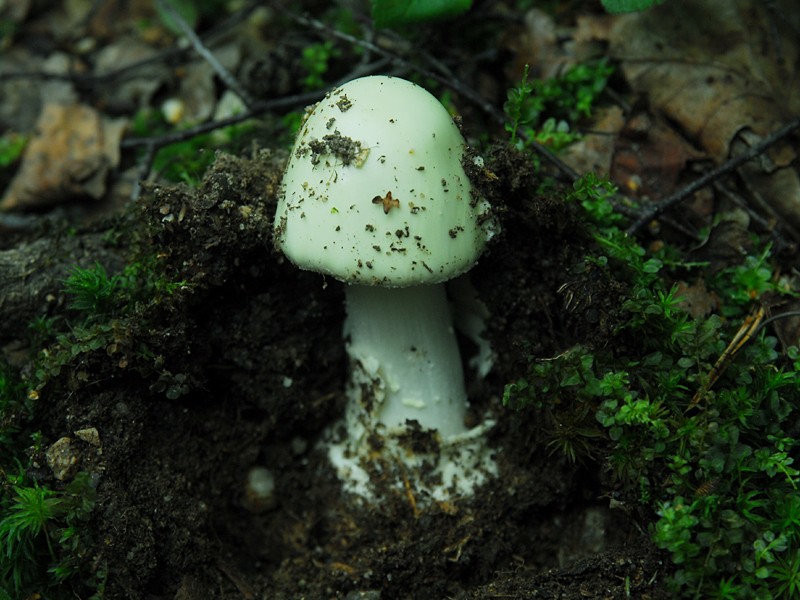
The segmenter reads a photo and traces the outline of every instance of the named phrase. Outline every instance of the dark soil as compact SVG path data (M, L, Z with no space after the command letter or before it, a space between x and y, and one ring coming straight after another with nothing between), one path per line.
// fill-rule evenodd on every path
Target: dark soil
M101 446L75 441L76 467L91 473L97 482L98 502L87 527L91 534L90 568L107 571L105 597L111 600L358 599L561 599L664 598L669 562L650 544L646 529L649 516L613 507L602 467L591 459L577 465L546 449L537 411L512 412L501 405L504 386L524 375L529 357L550 357L578 343L603 343L612 327L625 291L619 283L578 268L589 242L573 208L557 197L536 197L537 181L529 157L506 150L487 150L487 167L497 178L485 188L503 227L469 277L490 312L487 335L497 359L487 378L468 381L472 407L493 413L498 423L490 436L501 474L472 498L418 510L405 493L374 506L343 494L325 455L315 446L322 431L342 413L347 364L342 337L343 291L341 283L296 269L271 247L271 227L278 185L286 157L282 150L255 151L242 159L220 154L200 187L152 185L121 216L77 226L53 220L40 230L5 235L0 250L30 252L41 239L51 245L34 264L53 269L31 292L32 300L2 335L4 343L20 337L32 315L44 313L73 319L60 284L69 266L101 262L113 273L142 256L157 256L157 270L186 285L180 291L117 322L115 343L77 357L40 391L42 442L33 476L45 486L64 487L46 466L43 451L61 438L93 426L99 433ZM267 467L276 478L277 505L263 510L248 498L247 474L254 467ZM4 346L5 358L31 372L27 349L17 342ZM506 83L467 73L496 95L503 95ZM579 291L582 300L565 309L564 283ZM459 37L451 27L441 41L457 54ZM476 349L463 338L462 355L468 358ZM474 128L481 116L464 115Z
M573 210L557 199L530 197L534 177L523 158L503 150L490 157L489 167L500 178L489 191L502 219L503 230L470 276L491 313L488 335L498 359L486 380L470 380L472 405L494 411L499 423L491 435L501 474L473 498L418 511L404 494L373 507L343 493L325 454L314 446L324 427L341 414L346 363L341 336L343 295L341 284L294 268L270 247L270 223L284 157L263 151L248 160L220 156L199 190L156 186L145 193L141 211L128 216L126 237L133 246L155 249L165 271L188 283L188 290L149 312L146 324L130 324L129 337L146 343L173 379L160 385L133 352L128 359L102 351L91 359L91 384L74 385L72 394L48 396L44 447L77 430L92 426L100 432L101 450L81 445L81 467L97 475L99 498L92 522L97 563L108 566L106 598L383 598L577 598L662 597L667 566L643 533L645 518L610 508L599 465L576 465L544 449L535 412L512 413L500 406L503 385L523 375L528 355L551 356L575 343L601 336L620 294L607 282L591 280L597 299L577 312L564 311L558 288L585 251L585 239ZM261 512L247 502L247 472L254 466L267 467L276 477L278 506ZM164 396L164 387L184 384L174 400ZM464 340L464 357L475 350ZM43 481L59 485L43 472Z

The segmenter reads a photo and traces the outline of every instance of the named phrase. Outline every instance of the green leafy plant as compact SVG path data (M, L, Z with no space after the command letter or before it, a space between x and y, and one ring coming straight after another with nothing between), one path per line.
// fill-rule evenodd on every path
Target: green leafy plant
M40 551L37 547L40 537L50 555L54 557L55 552L47 525L57 516L59 502L53 492L39 487L20 487L14 486L11 500L5 508L5 515L0 522L0 548L3 558L0 573L4 588L19 593L30 583L34 582L39 570L38 557Z
M88 540L83 539L86 530L79 525L91 515L95 502L95 487L88 473L79 473L63 492L56 492L35 484L30 485L12 484L10 494L2 498L3 515L0 519L0 590L13 597L20 597L48 586L54 587L79 573L82 555L90 545ZM21 480L25 478L21 475L14 479Z
M505 387L504 403L513 409L534 408L543 427L551 429L551 412L560 423L589 413L604 435L590 438L572 430L573 448L585 443L584 457L597 457L612 476L619 497L657 515L649 527L653 542L671 555L674 571L669 582L676 598L792 598L799 594L800 510L797 427L797 407L800 403L800 352L795 346L779 353L776 339L759 330L733 354L725 351L759 294L790 294L775 279L768 248L743 260L742 264L722 271L709 283L718 299L720 313L694 319L682 308L682 300L670 278L673 270L684 273L697 266L674 260L668 248L649 253L620 229L620 217L612 211L613 186L591 175L578 182L568 200L582 205L597 243L597 252L585 258L585 264L612 274L626 286L607 344L601 347L575 346L552 358L531 360L526 377ZM725 367L711 387L707 381L720 356L727 356ZM561 443L557 446L571 459L570 446Z
M371 0L372 16L377 28L390 27L424 21L429 21L448 17L452 17L467 11L471 6L473 0Z
M31 467L29 456L41 454L42 435L33 429L37 394L26 394L26 383L7 365L0 364L0 495L0 598L27 598L36 593L48 598L74 597L68 592L73 581L96 590L100 584L99 573L92 573L87 555L92 545L84 525L93 509L95 500L95 481L86 473L80 473L61 491L52 490L33 481L26 474ZM59 590L63 583L63 595Z
M602 3L607 12L614 14L620 13L641 12L647 10L652 7L663 3L666 0L601 0Z
M171 295L185 286L184 282L170 282L157 275L150 265L137 261L125 267L121 272L110 277L103 266L98 263L88 268L74 267L64 282L64 290L71 298L69 305L72 309L94 317L112 314L116 310L123 310L133 302L154 297L157 294Z
M91 268L74 267L64 282L64 289L71 298L69 305L72 309L97 315L105 314L112 311L115 305L119 300L119 295L124 285L124 278L119 275L109 276L103 266L99 263L95 263Z
M103 590L103 575L89 554L94 546L85 523L94 507L96 483L90 474L80 473L62 489L51 489L29 477L31 457L42 455L42 435L32 428L37 410L37 399L48 389L73 389L82 384L87 373L100 371L104 364L123 370L131 362L142 372L153 376L153 387L163 386L163 393L175 398L189 388L185 375L171 374L163 365L163 359L150 353L144 340L135 336L134 327L146 322L146 311L187 288L184 283L166 280L157 259L144 257L112 275L99 263L87 268L74 267L64 282L64 290L74 314L59 322L43 317L32 323L32 336L43 348L24 382L8 368L0 368L0 472L5 480L0 487L0 592L20 599L36 592L47 598L76 597L72 590Z
M228 126L204 134L194 135L185 140L170 144L159 149L155 156L152 166L153 171L168 181L197 186L208 168L214 161L216 149L228 148L239 143L254 127L253 123L246 122ZM132 132L139 137L156 137L174 130L165 120L160 110L142 109L133 117ZM180 127L189 127L191 123L184 123Z
M527 65L519 84L508 91L507 100L504 107L507 117L506 129L509 133L511 145L524 146L520 139L531 139L558 150L580 138L580 134L575 131L575 125L583 118L591 116L593 106L614 70L605 59L574 65L559 77L545 80L530 80Z
M512 145L517 145L520 128L528 123L528 119L524 113L525 105L533 91L533 85L529 80L529 65L525 64L523 75L518 85L508 90L506 102L504 108L507 117L506 130L510 135L510 141Z
M738 316L748 311L754 300L768 292L783 294L787 293L773 277L773 272L768 263L771 250L771 246L767 245L759 255L747 256L742 264L722 270L713 277L710 284L713 289L730 290L729 302L723 306L723 315L727 317Z
M8 167L17 161L22 154L27 143L27 136L18 133L8 132L0 137L0 168L4 168Z
M307 74L303 81L303 85L306 90L310 90L319 89L325 87L324 75L328 72L330 60L340 55L340 51L329 41L312 44L303 48L301 59L301 65Z

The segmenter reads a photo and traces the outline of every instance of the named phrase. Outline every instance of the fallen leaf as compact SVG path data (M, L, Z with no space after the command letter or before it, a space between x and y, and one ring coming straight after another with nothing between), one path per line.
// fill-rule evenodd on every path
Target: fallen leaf
M510 48L516 56L514 63L513 77L519 79L526 65L528 65L531 79L547 79L556 76L572 63L571 58L559 44L555 21L552 16L539 9L531 9L525 14L524 29L520 34L511 41Z
M717 223L712 227L706 240L688 253L686 259L692 262L708 262L706 273L710 276L725 268L740 264L752 250L752 241L748 231L749 221L747 214L742 211L731 210L725 214L726 218Z
M94 74L101 77L115 73L124 68L139 64L139 66L122 77L113 79L110 84L98 86L94 100L95 104L113 113L133 113L142 108L151 105L154 96L159 89L173 82L173 75L169 67L162 61L152 60L158 56L157 49L132 36L124 36L103 47L96 52Z
M643 113L635 115L629 119L616 142L616 151L613 164L610 169L612 179L623 187L627 193L635 196L657 198L669 196L679 187L679 180L687 162L703 158L702 154L695 149L670 126L661 119Z
M585 127L589 131L578 141L570 145L566 150L563 156L564 161L576 171L580 173L591 172L602 174L610 174L616 139L624 124L623 110L616 106L596 110L593 121Z
M30 209L50 206L75 197L88 197L99 200L106 192L106 179L109 171L119 164L119 142L125 127L125 121L106 118L91 107L79 104L68 105L46 104L38 120L34 134L23 153L21 165L0 203L0 209Z
M679 306L685 310L688 314L694 318L702 318L712 313L719 306L719 300L716 294L711 293L706 289L704 278L700 278L693 284L689 284L683 281L677 281L676 296L679 300Z
M800 13L795 2L783 0L767 3L755 3L745 0L718 2L711 0L686 0L679 2L670 2L643 13L619 17L610 34L611 55L619 61L632 88L649 99L651 109L675 122L682 132L718 163L758 142L800 113L800 79L796 70L800 53L797 33L800 29ZM755 160L741 173L751 178L752 187L765 198L776 215L788 220L796 228L800 227L800 179L789 163L797 157L792 147L786 142L768 154L772 172L758 166L758 178L753 173ZM773 181L765 182L761 177L765 172Z

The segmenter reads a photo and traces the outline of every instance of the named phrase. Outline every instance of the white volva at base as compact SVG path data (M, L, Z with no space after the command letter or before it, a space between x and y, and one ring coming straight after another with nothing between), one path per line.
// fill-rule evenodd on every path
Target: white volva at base
M443 284L392 289L352 285L347 288L347 320L344 331L351 362L351 377L347 410L343 425L332 430L327 441L329 456L347 490L368 498L376 497L376 478L398 490L409 484L418 497L442 500L471 495L478 486L497 474L497 468L485 441L485 434L492 424L487 422L469 431L464 424L467 408L460 357ZM337 429L342 439L335 439Z

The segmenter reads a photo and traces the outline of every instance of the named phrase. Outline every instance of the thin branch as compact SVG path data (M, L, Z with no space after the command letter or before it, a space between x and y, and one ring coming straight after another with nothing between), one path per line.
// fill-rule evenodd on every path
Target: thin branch
M366 49L386 58L399 65L434 80L464 97L475 104L498 124L503 125L506 119L504 113L489 102L474 90L456 78L450 76L446 77L435 72L415 64L393 52L373 43L335 29L318 20L297 14L281 6L281 10L291 19L302 25L306 26L326 35ZM520 135L527 145L549 163L567 176L571 181L575 181L579 176L573 169L545 147L533 140Z
M255 104L255 101L249 93L232 74L220 63L212 52L205 46L200 38L178 12L174 8L169 0L156 0L157 5L164 10L174 21L199 55L209 64L228 88L237 94L248 108L252 108Z
M174 131L164 135L151 137L129 138L123 139L120 144L122 149L144 146L155 145L159 148L187 140L199 135L248 120L268 111L283 108L309 105L321 99L328 91L323 89L310 92L277 98L270 100L256 102L252 108L236 115L226 118L202 123L190 128ZM361 65L341 80L343 82L356 77L379 70L387 65L385 61L379 61L366 65ZM337 87L339 81L332 86Z
M256 103L253 108L227 118L207 122L185 129L177 130L161 136L133 138L126 138L121 141L121 148L125 149L129 148L154 144L159 148L172 144L184 141L205 133L218 129L243 122L271 109L283 108L295 106L302 106L317 101L324 96L325 90L283 97L272 100Z
M120 143L121 150L142 147L146 150L139 163L139 175L137 183L132 191L131 199L136 201L142 189L138 182L147 178L158 150L169 145L182 142L211 131L243 122L271 110L309 105L321 99L325 94L327 90L316 90L316 91L257 102L252 108L241 113L227 118L203 123L190 128L174 131L160 136L131 138L123 139ZM373 63L359 65L351 72L332 86L335 87L353 78L378 71L386 66L388 61L383 58Z
M424 76L432 79L468 98L497 120L502 123L503 119L502 114L481 96L454 78L448 78L412 63L399 55L376 44L340 31L329 26L318 20L296 14L285 9L286 15L300 24L313 29L328 36L342 40L352 45L364 48L389 59L397 64L414 71L418 72Z
M644 209L640 215L626 231L627 235L633 235L648 223L670 208L678 204L691 196L697 191L730 173L743 164L760 155L770 147L790 134L800 126L800 118L797 118L767 137L761 142L743 153L732 158L720 166L712 170L666 199L652 204Z
M131 193L131 200L135 201L138 200L142 190L142 182L146 180L149 174L158 149L155 143L152 143L145 145L145 151L139 161L138 175L134 183Z
M120 143L121 149L143 147L145 151L139 162L137 181L131 193L131 201L137 200L141 192L141 182L147 179L157 152L163 147L188 140L199 135L248 120L263 112L277 108L284 108L290 106L302 106L318 100L325 94L322 90L308 93L290 96L259 103L252 109L231 117L208 122L189 128L172 132L159 136L123 139Z
M785 318L796 317L800 317L800 311L788 311L775 315L761 322L758 329L756 331L757 334L768 325L778 320Z
M764 232L769 232L775 242L774 252L779 253L785 249L791 247L792 243L781 233L779 229L770 223L753 209L743 197L721 181L717 181L713 183L714 189L724 196L728 198L747 213L749 219L757 224ZM794 237L796 237L796 233L793 228L788 232Z
M0 72L0 78L3 82L19 79L67 81L72 83L81 88L97 85L112 83L142 68L155 64L160 64L187 54L191 49L171 47L146 58L103 73L54 73L43 71L22 71ZM247 18L259 4L253 3L214 27L201 37L206 44L226 33L231 28Z

